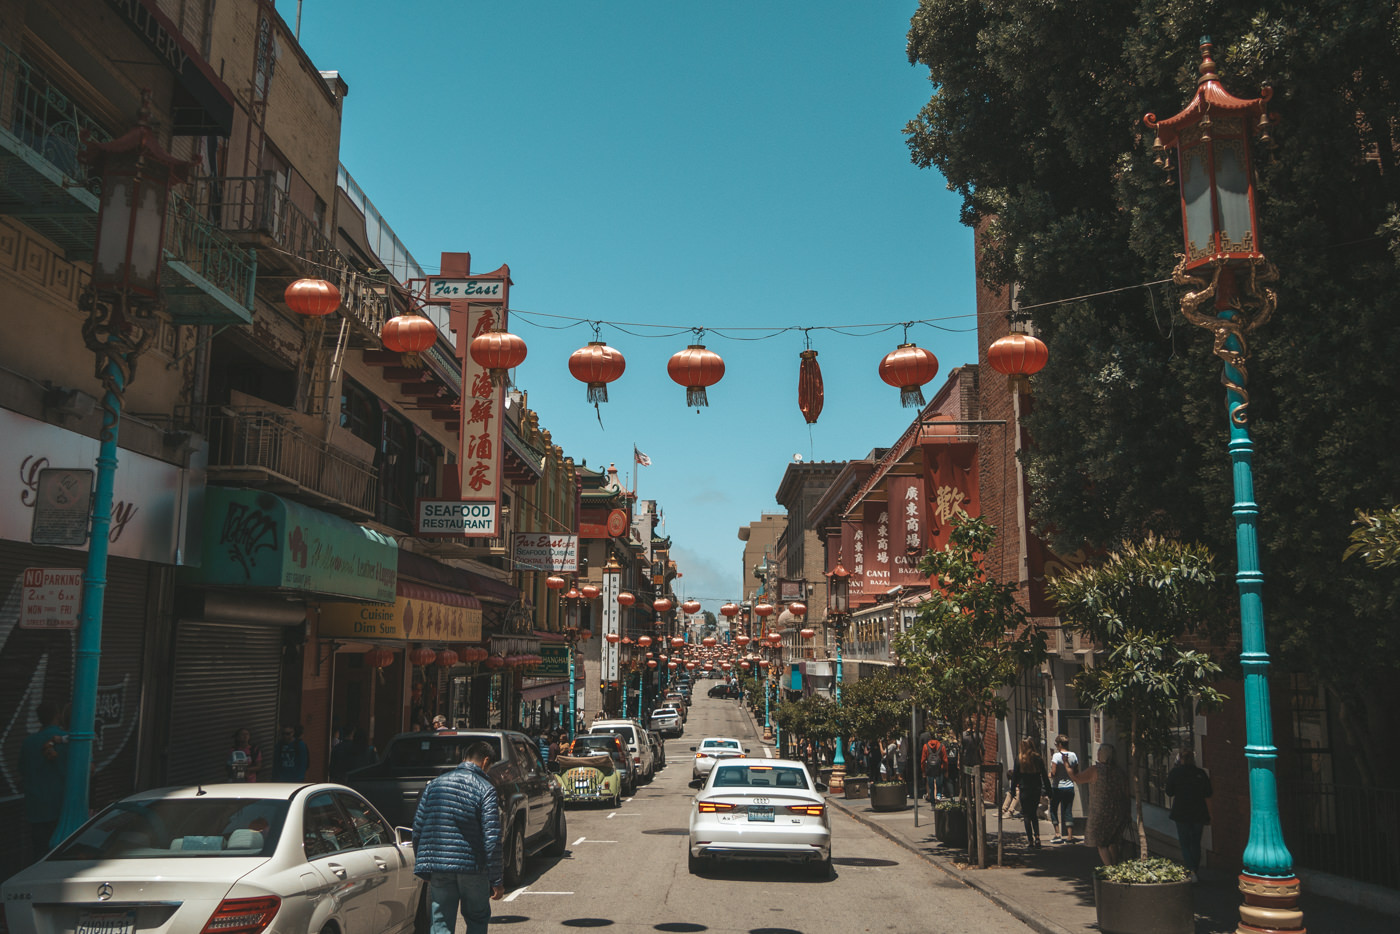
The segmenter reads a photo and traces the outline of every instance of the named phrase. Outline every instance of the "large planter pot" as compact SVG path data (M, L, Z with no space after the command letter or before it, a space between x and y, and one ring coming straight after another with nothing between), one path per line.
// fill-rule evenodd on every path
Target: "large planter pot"
M823 784L829 786L831 785L831 776L833 771L833 767L827 766L818 768L818 781ZM833 791L838 790L828 787L828 790Z
M877 783L870 786L870 798L872 809L876 811L898 811L907 808L907 786L901 782L896 783Z
M870 797L869 781L868 777L852 777L848 776L845 780L844 787L844 798L849 799L866 799Z
M1095 900L1099 930L1105 934L1194 934L1195 918L1192 885L1188 882L1145 884L1130 884L1109 882L1095 878Z
M934 828L935 836L945 845L956 848L964 848L967 844L967 832L966 813L963 809L949 810L934 809Z

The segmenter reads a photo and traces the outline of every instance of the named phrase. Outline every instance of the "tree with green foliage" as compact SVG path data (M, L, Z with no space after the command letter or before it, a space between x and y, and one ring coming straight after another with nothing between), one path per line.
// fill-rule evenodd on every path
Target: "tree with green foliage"
M1181 646L1176 640L1188 633L1208 631L1222 608L1212 554L1204 547L1148 535L1141 543L1124 543L1101 562L1052 579L1047 588L1060 610L1063 627L1092 638L1107 654L1079 672L1072 683L1080 701L1114 718L1127 738L1130 788L1136 803L1138 841L1146 840L1139 777L1149 754L1167 755L1173 748L1181 717L1218 709L1226 697L1212 686L1222 671L1210 654Z
M1016 599L1018 583L1002 583L992 576L982 560L995 541L995 528L983 518L965 516L957 519L944 549L927 553L919 567L935 584L907 630L895 638L896 650L910 675L914 696L920 705L952 723L960 734L967 726L984 736L990 718L1004 718L1008 706L1004 690L1018 681L1022 673L1041 664L1047 656L1045 633L1027 624L1026 614ZM985 811L979 806L973 810L976 830L970 837L978 849L978 866L986 868ZM974 794L981 788L981 756L972 765Z
M1380 512L1357 511L1350 537L1352 543L1343 554L1344 559L1359 555L1373 569L1397 567L1400 563L1400 505Z
M820 743L840 735L836 717L837 709L834 701L824 695L812 694L796 700L784 700L777 706L776 721L783 732L796 738L800 742L809 739Z
M836 721L840 735L844 740L859 739L871 744L887 740L903 732L909 724L910 696L910 684L907 678L888 674L878 674L843 684L841 704L836 709ZM863 768L867 763L862 762L858 765Z
M1340 762L1339 780L1396 783L1400 772L1400 625L1400 592L1358 562L1342 562L1354 511L1393 500L1399 466L1400 326L1392 309L1400 284L1400 24L1397 4L1331 0L1247 0L1233 4L1180 0L1153 3L921 0L908 33L908 59L929 68L933 96L905 129L914 162L937 169L963 199L963 222L980 226L978 272L991 285L1015 286L1049 352L1048 366L1033 378L1034 408L1025 420L1035 442L1025 453L1034 524L1062 552L1105 550L1151 532L1207 544L1216 554L1234 554L1225 398L1208 334L1178 316L1179 291L1167 281L1183 239L1176 181L1155 168L1144 113L1166 117L1183 108L1196 87L1200 36L1210 34L1223 84L1242 98L1272 86L1277 148L1256 153L1262 250L1280 271L1278 312L1251 342L1250 413L1270 649L1282 670L1309 674L1325 689L1357 763Z

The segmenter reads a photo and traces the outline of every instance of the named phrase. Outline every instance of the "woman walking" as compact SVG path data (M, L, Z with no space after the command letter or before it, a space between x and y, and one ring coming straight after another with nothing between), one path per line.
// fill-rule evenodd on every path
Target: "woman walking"
M1025 828L1027 845L1037 849L1041 847L1039 828L1039 805L1042 795L1049 787L1049 780L1043 758L1036 750L1032 739L1028 737L1021 740L1019 756L1010 776L1011 783L1015 788L1020 799L1022 820Z
M1120 861L1121 846L1120 842L1129 818L1129 808L1126 774L1115 765L1115 748L1110 744L1102 744L1097 751L1096 763L1083 770L1070 769L1071 779L1078 784L1094 784L1094 788L1090 798L1085 839L1090 845L1096 846L1103 864L1113 865Z
M1068 749L1069 738L1061 733L1056 739L1056 751L1051 759L1050 818L1056 834L1054 843L1074 844L1074 823L1072 814L1075 788L1069 769L1078 769L1078 757Z

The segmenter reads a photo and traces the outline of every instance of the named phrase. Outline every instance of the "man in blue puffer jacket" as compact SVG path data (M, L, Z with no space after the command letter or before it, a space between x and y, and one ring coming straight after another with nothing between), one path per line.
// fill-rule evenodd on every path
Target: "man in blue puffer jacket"
M494 753L488 743L477 742L468 747L463 764L429 783L421 795L414 821L415 873L429 882L431 934L453 934L459 904L466 926L466 934L487 934L491 913L489 900L499 900L504 896L500 813L496 790L486 772Z

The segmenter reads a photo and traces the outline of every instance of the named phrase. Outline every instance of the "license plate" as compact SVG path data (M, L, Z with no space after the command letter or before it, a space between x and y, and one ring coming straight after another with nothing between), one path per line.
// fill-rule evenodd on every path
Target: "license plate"
M75 934L135 934L135 911L111 912L87 913L80 915Z
M774 822L774 811L772 806L749 806L747 810L748 821L770 822Z

